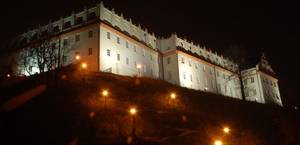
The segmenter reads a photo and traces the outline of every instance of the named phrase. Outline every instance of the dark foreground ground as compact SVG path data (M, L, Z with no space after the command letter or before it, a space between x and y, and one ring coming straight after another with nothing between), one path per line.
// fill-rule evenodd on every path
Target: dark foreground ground
M38 75L27 78L11 78L0 81L0 145L75 145L126 144L131 143L132 118L128 111L131 106L136 107L138 111L135 119L136 137L133 143L144 145L212 145L215 139L222 140L224 145L300 145L300 113L279 107L247 102L226 97L179 87L172 85L161 80L156 80L148 78L133 78L104 73L86 73L76 69L69 68L59 73L59 78L55 78L53 74ZM224 134L222 130L223 126L228 126L232 129L229 134ZM109 90L109 95L105 100L101 93L103 89ZM176 92L177 96L173 102L169 97L171 92Z

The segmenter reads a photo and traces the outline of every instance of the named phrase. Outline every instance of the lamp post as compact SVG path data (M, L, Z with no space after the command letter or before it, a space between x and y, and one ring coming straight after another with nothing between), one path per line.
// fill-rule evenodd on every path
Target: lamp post
M137 64L136 67L138 71L138 77L141 77L141 71L142 65L141 64Z
M83 70L83 81L85 81L85 76L86 78L85 74L86 76L85 72L86 74L87 64L88 63L83 63L85 62L81 63L81 67Z
M80 58L80 55L77 54L75 57L75 58L77 61L80 60L81 56Z
M227 134L230 132L230 128L228 127L224 127L223 130L224 133Z
M104 112L106 109L106 100L108 96L108 94L109 94L107 90L103 90L102 93L103 98L104 96Z
M214 145L222 145L223 144L221 140L215 140L214 143Z
M176 93L171 93L170 95L170 99L171 103L170 101L171 105L175 105L175 101L177 96Z
M136 108L133 107L129 109L129 112L132 119L132 128L131 133L133 141L135 140L135 136L136 136L135 132L136 128L136 115L137 111Z

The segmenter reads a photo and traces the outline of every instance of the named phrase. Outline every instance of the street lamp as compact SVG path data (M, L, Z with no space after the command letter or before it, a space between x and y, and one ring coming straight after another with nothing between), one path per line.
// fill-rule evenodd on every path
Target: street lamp
M230 132L230 128L228 127L224 127L223 130L224 133L228 134Z
M135 130L136 124L135 126L136 120L136 115L137 111L136 108L132 107L129 109L130 116L132 117L132 133L131 131L132 135L132 138L134 141L135 137L135 132L136 128Z
M175 93L171 93L170 97L172 100L176 99L176 94Z
M76 60L80 60L80 55L76 55L75 58Z
M107 90L102 90L102 95L104 98L104 110L106 110L106 98L107 98L109 93L108 92Z
M138 77L141 77L141 71L142 65L141 64L137 64L136 67L138 70Z
M81 68L86 69L87 68L87 64L86 63L82 63L81 66Z
M6 75L8 79L11 75L9 74L8 74Z
M220 140L215 140L214 145L222 145L222 141Z

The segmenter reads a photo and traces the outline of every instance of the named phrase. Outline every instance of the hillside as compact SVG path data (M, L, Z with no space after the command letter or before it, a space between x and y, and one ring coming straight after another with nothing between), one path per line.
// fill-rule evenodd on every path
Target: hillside
M70 67L61 71L59 78L54 81L53 73L38 75L27 78L9 78L0 82L1 95L0 100L1 106L0 119L1 145L62 145L127 144L131 142L132 118L129 113L129 108L134 107L138 110L135 119L136 139L133 143L147 145L211 145L216 138L222 140L224 144L237 145L300 145L300 113L279 107L247 102L213 94L179 87L160 80L121 76L105 73L90 73ZM223 126L229 126L231 130L229 134L224 134L222 130ZM100 92L105 89L109 91L108 97L104 99ZM169 96L172 92L176 93L176 99L172 100Z

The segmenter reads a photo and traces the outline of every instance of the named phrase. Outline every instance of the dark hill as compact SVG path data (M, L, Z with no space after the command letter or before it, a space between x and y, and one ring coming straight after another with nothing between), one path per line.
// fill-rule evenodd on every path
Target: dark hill
M247 102L213 94L179 87L168 83L164 81L147 78L136 78L121 76L105 73L87 73L70 67L61 71L59 79L54 79L53 73L38 75L27 78L11 78L1 81L0 85L1 93L0 101L1 105L0 128L1 137L0 144L7 145L63 145L126 144L130 141L132 126L132 118L129 114L129 108L133 106L137 108L136 123L136 138L134 143L146 145L212 145L214 140L219 139L227 145L300 145L300 116L298 112L279 107ZM106 88L109 92L109 96L105 101L100 92ZM221 131L223 126L228 126L232 129L229 134L225 134ZM175 101L170 100L170 92L176 92L177 96Z

